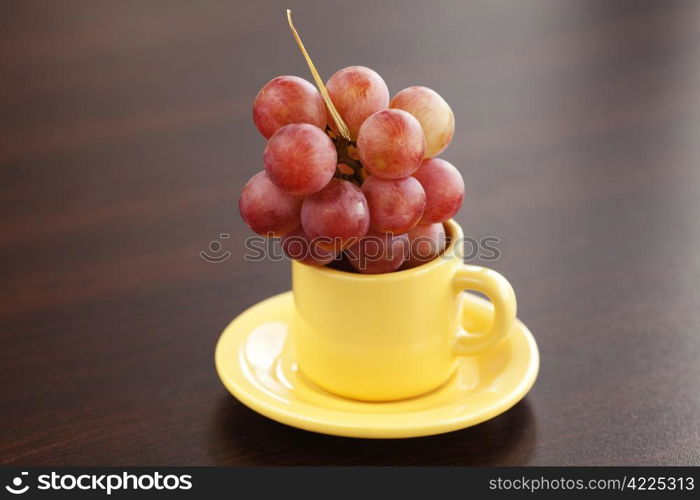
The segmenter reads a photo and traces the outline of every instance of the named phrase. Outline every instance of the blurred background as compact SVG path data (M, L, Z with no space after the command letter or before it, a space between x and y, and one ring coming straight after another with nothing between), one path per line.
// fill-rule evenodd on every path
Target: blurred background
M700 2L688 1L308 1L29 1L0 1L0 461L14 465L245 464L696 464L700 463L700 115ZM392 94L410 85L430 86L447 100L456 115L456 137L443 155L463 173L468 193L457 219L470 237L499 237L500 260L486 263L509 278L518 296L519 314L539 343L543 363L538 382L525 401L494 421L447 436L397 442L369 442L314 435L265 420L236 402L219 383L213 367L213 347L223 327L247 306L290 288L288 262L244 262L243 240L252 234L237 214L237 198L245 182L262 167L264 140L252 124L251 105L256 93L269 79L286 73L312 79L286 25L285 8L291 7L297 27L323 78L348 65L365 65L382 74ZM200 258L205 251L229 256L217 265Z

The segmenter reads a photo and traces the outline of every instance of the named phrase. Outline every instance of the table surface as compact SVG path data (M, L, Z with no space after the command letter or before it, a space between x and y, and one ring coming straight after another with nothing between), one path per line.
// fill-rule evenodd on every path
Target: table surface
M556 1L392 2L292 2L298 29L323 76L354 63L370 66L383 75L393 93L412 84L428 85L446 98L455 112L458 133L444 157L458 166L466 180L467 196L457 219L470 237L499 237L500 259L485 263L507 276L517 292L520 318L530 327L541 349L541 373L531 393L507 413L475 427L440 436L402 440L359 440L313 434L270 421L239 404L218 381L213 362L214 346L223 327L246 307L290 288L289 262L244 262L243 240L251 234L237 215L237 197L246 180L260 168L264 141L251 122L251 103L259 87L279 73L311 78L286 26L284 2L90 1L1 3L0 20L0 463L16 465L161 465L394 464L511 465L700 464L700 2L560 2ZM228 257L216 265L199 257L216 240Z

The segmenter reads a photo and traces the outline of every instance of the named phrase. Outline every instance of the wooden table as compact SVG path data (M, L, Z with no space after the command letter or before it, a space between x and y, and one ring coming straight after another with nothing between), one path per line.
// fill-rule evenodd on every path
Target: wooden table
M283 2L87 1L2 3L0 12L0 463L13 465L390 464L700 464L700 26L699 2L509 2L303 2L293 6L298 28L324 77L350 64L364 64L382 73L393 93L412 84L430 85L451 103L457 119L457 136L443 156L461 169L469 192L457 219L471 237L499 237L500 260L485 263L508 276L518 295L519 315L536 336L542 358L540 377L531 393L511 411L480 426L436 437L393 441L354 440L313 434L269 421L238 403L220 384L213 366L213 348L223 327L244 308L290 287L288 262L244 262L242 241L251 234L237 215L237 197L245 181L260 168L264 141L251 122L251 103L259 87L278 74L310 75L287 29ZM216 240L230 256L219 264L208 263L198 254Z

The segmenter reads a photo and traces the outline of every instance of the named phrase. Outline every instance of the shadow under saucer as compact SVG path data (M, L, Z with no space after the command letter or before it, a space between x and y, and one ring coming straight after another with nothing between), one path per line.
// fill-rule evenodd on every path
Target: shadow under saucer
M476 466L505 465L526 465L531 457L537 437L537 430L535 414L527 397L503 414L473 427L434 436L400 439L363 439L331 436L302 430L275 422L252 411L226 393L222 396L212 421L208 449L212 462L227 465L471 465Z

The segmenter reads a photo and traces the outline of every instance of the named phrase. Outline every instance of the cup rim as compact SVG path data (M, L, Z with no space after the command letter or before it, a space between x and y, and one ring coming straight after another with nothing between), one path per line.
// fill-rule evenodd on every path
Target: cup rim
M413 268L378 274L367 274L353 273L330 268L326 266L317 267L308 265L292 259L292 265L304 266L310 270L316 272L340 279L365 282L376 281L387 281L408 278L415 275L427 273L439 266L447 264L451 259L454 254L457 241L462 239L463 233L461 226L453 219L449 219L443 223L446 231L449 234L450 242L446 249L439 255L430 261ZM448 256L448 258L440 258L444 256Z

